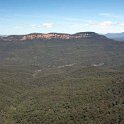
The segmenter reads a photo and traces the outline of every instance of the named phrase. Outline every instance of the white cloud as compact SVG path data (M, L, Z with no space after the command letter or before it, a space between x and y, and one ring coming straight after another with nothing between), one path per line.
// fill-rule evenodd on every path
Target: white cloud
M103 16L107 16L107 17L112 15L109 13L101 13L98 15Z
M120 26L124 26L124 23L120 23Z
M63 19L66 21L83 21L83 19L81 18L75 18L67 17Z
M100 22L96 24L97 26L104 27L109 27L107 28L112 27L119 27L124 26L124 23L120 22L116 22L108 21L102 21L104 22Z
M100 13L99 15L104 17L113 18L123 18L123 15L119 15L111 13Z
M31 28L36 28L36 25L32 24L34 25L31 25Z
M16 31L14 32L19 32L19 31L24 33L39 32L45 33L52 32L57 32L72 33L86 31L92 31L100 33L117 32L124 32L124 22L122 21L118 21L106 20L102 21L90 20L86 20L88 21L84 21L78 22L80 21L65 22L59 23L55 22L51 23L53 22L45 23L38 23L40 24L36 23L35 25L35 23L31 25L32 24L27 25L22 24L13 26L14 28L13 27L13 32ZM7 29L11 34L11 30L10 29L9 31L7 26L4 30L6 31Z
M16 26L13 28L18 29L24 28L21 26Z
M109 27L115 24L111 21L105 21L97 23L98 26L105 27Z
M41 24L35 24L31 25L31 28L53 28L53 23L45 23Z
M32 27L30 28L41 28L43 26L41 25L34 24L30 26Z
M42 26L46 28L52 28L53 26L53 24L51 23L43 23Z

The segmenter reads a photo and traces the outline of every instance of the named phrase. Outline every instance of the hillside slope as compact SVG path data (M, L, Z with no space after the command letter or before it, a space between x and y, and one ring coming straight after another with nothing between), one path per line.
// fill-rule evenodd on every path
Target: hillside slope
M124 43L122 43L110 40L105 37L100 35L95 34L88 37L76 39L38 39L22 41L0 41L0 63L2 64L31 65L46 67L57 67L74 64L79 64L83 66L88 65L100 65L102 64L107 66L120 65L124 63ZM81 35L81 33L77 33L77 35Z

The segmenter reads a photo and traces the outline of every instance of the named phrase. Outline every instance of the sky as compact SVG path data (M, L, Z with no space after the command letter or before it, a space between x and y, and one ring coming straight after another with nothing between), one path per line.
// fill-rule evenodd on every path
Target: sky
M124 0L0 0L0 35L22 34L35 33L47 33L51 32L66 33L71 33L91 31L96 32L101 34L110 33L124 32Z

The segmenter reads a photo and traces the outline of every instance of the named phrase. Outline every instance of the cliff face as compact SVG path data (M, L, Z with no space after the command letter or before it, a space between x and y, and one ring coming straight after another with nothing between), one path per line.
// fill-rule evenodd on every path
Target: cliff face
M94 35L98 35L98 34L91 32L83 32L74 34L69 34L55 33L41 34L29 34L22 37L22 40L26 40L39 39L77 39L90 37Z
M36 33L24 35L12 35L4 37L1 37L2 40L6 40L10 41L15 40L19 40L23 41L26 40L41 39L79 39L83 38L96 37L94 38L99 37L97 38L105 37L103 36L93 32L79 32L81 33L71 34L57 33L47 33L49 34Z
M22 40L26 40L39 39L69 39L70 37L70 35L68 34L61 34L53 33L50 33L46 34L32 34L24 35L26 36L22 37Z

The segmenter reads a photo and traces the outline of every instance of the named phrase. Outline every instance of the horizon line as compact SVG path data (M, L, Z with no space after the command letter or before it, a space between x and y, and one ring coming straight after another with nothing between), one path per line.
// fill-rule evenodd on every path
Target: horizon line
M80 31L78 32L73 33L61 32L43 32L45 33L41 32L35 32L27 33L21 34L23 33L19 34L14 34L16 33L10 34L0 34L0 36L5 36L18 35L23 35L36 34L48 34L52 33L61 34L72 34L70 35L78 33L83 33L90 32L99 34L103 35L111 33L109 34L113 33L111 34L120 33L124 33L124 31L122 32L115 32L101 33L93 31Z

